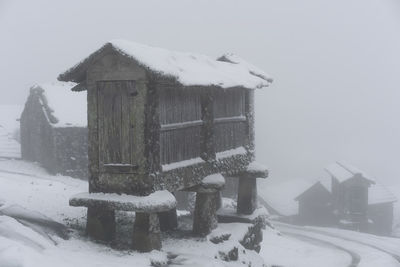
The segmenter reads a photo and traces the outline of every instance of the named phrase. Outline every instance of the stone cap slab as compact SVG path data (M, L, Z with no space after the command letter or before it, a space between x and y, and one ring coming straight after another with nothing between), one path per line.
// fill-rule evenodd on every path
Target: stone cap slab
M205 179L204 177L198 188L198 192L203 193L213 193L218 191L222 189L225 185L225 179L220 173L217 173L206 176Z
M109 193L82 193L72 196L69 201L70 206L74 206L78 207L80 206L98 208L100 207L112 210L133 211L137 212L150 213L167 211L176 207L176 200L174 195L170 192L166 190L157 191L147 196L136 196L123 194Z
M250 178L267 178L269 173L268 167L260 163L253 161L247 166L246 170L243 171L238 174L239 177Z

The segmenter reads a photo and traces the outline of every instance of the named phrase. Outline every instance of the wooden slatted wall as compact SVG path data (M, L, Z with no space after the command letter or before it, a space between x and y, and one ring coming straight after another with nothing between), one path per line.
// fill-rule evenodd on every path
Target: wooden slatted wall
M247 124L245 114L245 91L241 89L229 89L227 90L216 90L214 93L213 109L214 113L214 135L215 151L218 152L224 151L246 145L246 130Z
M164 86L160 91L159 96L159 104L161 128L160 139L160 148L161 164L167 164L184 160L200 157L201 153L201 133L202 129L201 112L201 100L200 91L193 89L168 87Z

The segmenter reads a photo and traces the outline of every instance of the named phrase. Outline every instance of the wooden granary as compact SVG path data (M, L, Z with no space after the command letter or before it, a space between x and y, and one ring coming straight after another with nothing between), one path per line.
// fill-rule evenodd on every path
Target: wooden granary
M164 190L171 192L186 190L200 191L205 194L219 190L220 183L203 183L203 179L218 174L233 176L241 175L254 182L244 183L245 192L255 190L255 180L249 176L266 176L266 172L255 168L249 171L249 165L254 159L254 89L267 87L272 81L265 73L232 54L225 55L216 60L202 55L168 51L164 49L146 46L122 40L116 40L108 43L75 66L59 76L60 81L72 81L79 84L71 90L79 91L87 90L88 104L89 158L89 190L91 194L101 193L122 194L137 196L147 196L154 192ZM95 212L95 205L85 204L90 207L88 214L96 218L112 217L113 213ZM248 194L241 194L244 202L254 202L255 197ZM252 212L253 207L243 208L244 212ZM74 199L84 206L85 201Z

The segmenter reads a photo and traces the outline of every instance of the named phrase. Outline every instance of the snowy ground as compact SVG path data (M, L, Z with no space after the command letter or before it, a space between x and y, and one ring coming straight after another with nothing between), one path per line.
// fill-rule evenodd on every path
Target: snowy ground
M87 182L64 176L53 176L48 174L40 167L35 164L18 160L0 160L0 197L2 201L1 211L17 205L31 212L38 212L58 222L79 229L71 231L71 237L68 241L55 237L50 238L42 235L14 219L7 216L0 216L0 266L5 267L19 266L23 267L72 266L150 266L152 262L166 262L169 255L175 255L168 266L244 266L239 262L225 262L219 259L215 259L218 247L206 240L189 238L169 237L164 239L162 252L154 252L142 254L126 250L117 250L105 245L95 243L85 238L82 233L87 211L83 208L68 207L68 199L73 194L87 191ZM352 258L345 252L327 244L319 244L297 239L286 235L278 235L278 232L269 229L264 232L264 238L262 250L260 254L268 265L291 266L320 266L322 260L330 259L326 266L347 266ZM262 266L262 259L251 253L244 256L242 252L241 259L253 262L255 266ZM221 224L219 231L223 231L238 226ZM240 235L240 226L232 231Z
M390 238L380 237L368 234L329 228L305 227L296 226L275 222L276 227L284 234L295 237L299 239L307 238L311 238L315 240L329 243L348 252L353 258L353 265L349 266L368 267L378 266L393 267L400 267L400 249L399 244L400 240L396 238Z
M85 238L83 234L86 212L85 208L68 207L68 200L71 195L87 191L87 182L64 176L53 176L48 174L40 167L35 164L19 160L1 159L0 164L0 213L8 209L26 211L26 213L39 213L57 222L67 226L71 236L68 240L46 235L30 226L5 215L0 215L0 267L17 267L83 266L87 267L112 266L151 266L151 263L169 262L168 266L243 266L242 262L226 262L219 259L217 246L205 239L193 238L182 238L178 236L163 236L163 251L140 254L126 249L114 249L109 246L95 243ZM334 229L297 227L278 224L277 228L282 234L269 228L264 231L264 239L259 257L251 252L240 251L240 257L246 262L252 261L254 266L262 266L262 260L267 266L302 267L325 267L356 266L364 267L377 266L400 266L398 262L391 254L400 254L400 239L386 238ZM230 230L240 236L240 226L232 224L220 224L218 231ZM374 244L385 250L375 248L369 244ZM227 249L233 244L226 243Z
M5 267L26 267L83 266L87 267L94 266L150 266L152 262L167 262L168 255L174 255L169 261L169 266L244 266L239 262L225 262L219 259L217 246L205 239L193 238L184 238L169 236L163 240L163 252L155 252L141 254L128 250L117 250L105 245L95 243L85 238L83 234L86 212L85 208L68 207L68 197L77 193L87 191L88 184L84 181L64 176L53 176L48 174L40 167L35 164L18 160L11 160L1 159L0 164L0 213L7 210L20 211L27 214L34 213L41 213L37 216L47 217L67 226L70 231L71 238L67 241L57 237L44 235L27 225L16 220L11 217L0 214L0 266ZM252 261L254 266L263 266L263 259L251 251L244 252L240 249L241 259L247 262ZM221 223L219 231L227 227L237 227L233 225L228 226ZM240 226L233 231L239 233ZM228 250L229 244L226 244Z
M349 266L351 262L351 257L348 253L329 244L322 242L317 242L313 240L306 240L288 235L284 233L277 235L270 231L264 233L264 240L262 244L261 254L272 266L299 267L318 267L322 266L327 267Z
M13 158L20 158L21 154L20 153L20 144L16 141L19 137L19 120L22 110L23 106L17 105L0 105L0 158L4 157Z

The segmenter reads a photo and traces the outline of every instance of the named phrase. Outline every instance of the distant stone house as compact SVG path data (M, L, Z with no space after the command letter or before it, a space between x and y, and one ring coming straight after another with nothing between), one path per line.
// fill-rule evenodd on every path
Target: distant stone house
M363 231L367 231L368 227L368 189L375 181L356 168L340 162L336 162L325 169L331 175L331 188L334 211L335 215L337 215L339 219L339 224L344 228Z
M363 172L354 167L340 162L336 162L325 169L331 175L331 181L321 179L301 193L295 200L299 202L298 209L298 213L295 222L302 224L315 225L336 225L343 228L362 231L382 235L390 235L392 231L393 215L393 203L397 201L394 195L384 186L376 182L376 180L370 178Z
M258 192L259 196L259 200L261 204L265 206L271 216L282 221L290 223L297 223L298 217L299 203L294 199L309 188L312 187L313 183L309 181L302 179L295 179L287 181L275 181L272 179L266 179L262 185L262 186Z
M384 185L376 183L375 185L371 186L369 190L368 203L368 217L371 223L369 231L381 235L391 235L393 226L393 213L394 209L393 204L398 201L395 196Z
M295 198L298 203L298 214L296 220L299 224L316 225L332 225L333 220L332 209L332 196L330 191L319 181L318 181L305 191Z
M23 160L34 161L39 163L52 174L60 174L87 179L88 171L88 160L87 151L88 145L87 128L86 93L77 93L69 90L77 84L72 83L54 82L52 83L42 84L31 87L30 92L20 119L21 143L21 152Z

